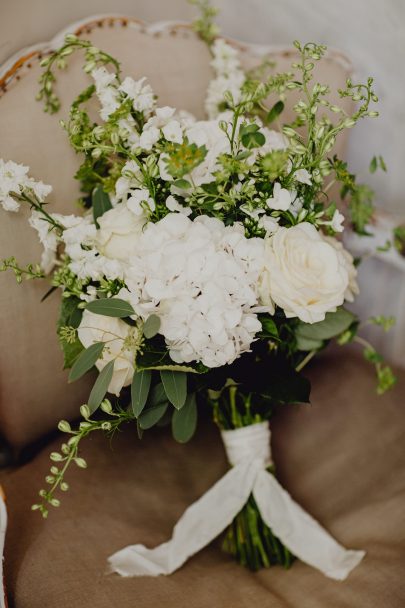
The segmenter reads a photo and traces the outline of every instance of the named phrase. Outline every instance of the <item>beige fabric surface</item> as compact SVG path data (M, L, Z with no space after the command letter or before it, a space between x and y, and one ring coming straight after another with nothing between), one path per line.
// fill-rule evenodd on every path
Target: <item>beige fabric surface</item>
M67 373L62 372L62 357L55 334L60 294L56 293L41 305L40 299L47 289L46 282L16 285L13 274L0 275L0 311L2 347L0 351L0 431L13 445L21 446L34 440L54 427L59 419L76 417L79 405L87 398L90 382L89 378L68 387L66 383ZM64 102L61 113L52 117L44 113L40 104L34 101L40 69L38 60L34 58L24 64L0 98L0 157L29 165L33 176L53 185L54 191L50 199L53 212L75 212L74 202L79 194L78 186L73 177L79 162L59 125L60 118L65 117L70 103L89 81L81 70L82 57L76 56L71 59L68 71L58 75L57 90ZM120 20L83 29L83 36L121 60L123 73L138 77L147 75L162 104L177 106L203 117L203 101L210 76L209 53L206 46L187 28L181 27L153 35L139 24L123 26ZM1 213L0 230L0 259L14 254L21 264L39 261L41 250L36 234L27 224L28 208L17 214ZM320 64L318 74L320 81L333 84L333 89L342 86L347 75L347 65L339 55L333 55ZM293 59L290 53L272 53L279 70L287 69ZM244 60L247 65L253 65L259 61L245 48ZM337 151L343 153L344 140L340 140Z
M45 521L28 509L48 469L48 453L58 447L59 440L47 447L35 460L3 479L8 499L10 526L6 542L6 579L12 608L134 608L174 607L179 608L253 608L402 608L405 604L405 446L404 374L393 392L377 399L372 369L358 357L341 350L313 365L309 374L313 382L312 406L288 406L280 410L273 424L273 450L280 480L298 502L313 515L346 547L366 549L368 555L345 582L334 582L302 563L296 562L289 572L277 567L254 574L233 563L232 559L221 552L217 541L187 562L185 566L169 577L124 579L114 575L105 576L106 557L126 544L138 542L153 546L169 538L173 526L186 507L212 485L227 469L218 430L209 422L202 424L191 443L183 446L173 442L167 430L148 432L139 442L134 426L130 426L109 445L109 440L99 436L87 441L82 452L90 467L85 471L76 469L70 473L71 490L63 496L62 506Z

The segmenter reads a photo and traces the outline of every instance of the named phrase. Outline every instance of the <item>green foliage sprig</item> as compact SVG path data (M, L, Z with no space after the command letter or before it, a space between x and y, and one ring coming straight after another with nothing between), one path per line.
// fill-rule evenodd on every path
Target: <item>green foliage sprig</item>
M24 267L19 264L14 256L5 259L0 262L0 272L4 272L10 270L14 273L17 283L22 284L23 278L28 279L38 279L45 278L45 274L42 270L40 264L29 264Z
M65 476L69 468L72 464L76 464L80 468L87 468L86 460L79 456L79 449L81 440L95 430L102 431L111 436L116 432L123 423L128 422L134 419L133 414L122 410L118 411L114 411L110 403L106 398L101 405L101 409L110 416L108 419L98 420L91 419L89 409L87 405L83 405L80 409L84 421L79 424L79 428L75 430L71 427L70 423L66 421L61 421L58 426L59 430L70 435L69 441L62 444L60 452L52 452L50 458L54 465L50 468L50 473L45 479L46 483L51 487L39 491L41 502L32 505L32 510L38 510L45 519L48 515L50 506L55 507L60 507L60 500L54 496L59 489L63 492L69 490L69 485L65 480Z
M67 58L73 54L77 50L85 50L85 64L83 68L86 73L90 73L94 69L99 66L113 64L117 78L119 79L120 69L120 64L115 58L94 46L90 41L81 40L76 36L72 34L68 34L65 38L65 43L58 50L53 52L50 56L42 60L41 65L45 69L41 76L39 81L41 86L37 98L38 101L43 101L45 111L51 114L56 113L60 108L61 102L54 90L56 79L54 71L55 67L61 70L67 68Z

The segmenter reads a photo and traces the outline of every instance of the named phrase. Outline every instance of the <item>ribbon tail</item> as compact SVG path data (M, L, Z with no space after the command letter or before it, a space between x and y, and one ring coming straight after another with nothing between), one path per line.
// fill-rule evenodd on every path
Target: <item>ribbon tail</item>
M188 558L202 549L221 533L231 522L247 501L253 489L260 465L255 461L248 461L232 468L209 490L186 510L175 526L171 540L151 549L139 544L126 547L108 558L111 572L116 572L123 576L157 576L163 574L170 574L182 566Z
M302 561L318 569L331 579L344 580L348 575L359 563L365 555L365 551L347 550L334 539L321 527L319 523L301 508L282 487L273 475L262 469L257 476L253 490L253 494L264 522L271 528L273 532L292 553Z

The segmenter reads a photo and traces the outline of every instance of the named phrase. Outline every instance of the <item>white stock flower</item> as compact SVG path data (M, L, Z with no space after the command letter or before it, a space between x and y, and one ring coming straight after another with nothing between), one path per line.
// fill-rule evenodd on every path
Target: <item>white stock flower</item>
M38 237L43 247L43 252L41 258L41 267L46 274L50 273L56 262L56 254L58 243L58 237L56 231L48 221L37 211L33 210L28 223L37 231Z
M336 209L331 220L329 224L333 231L339 233L344 231L344 227L343 224L345 220L345 219L344 215L339 212L340 211Z
M130 191L130 195L127 201L127 206L129 210L137 216L144 215L148 208L150 213L155 210L155 203L150 195L149 190L143 188ZM145 211L145 207L147 208Z
M172 120L162 127L162 131L165 138L168 141L176 143L181 143L183 140L183 133L181 125L179 121L175 120Z
M266 201L267 204L270 209L278 210L282 210L284 211L288 210L291 205L292 201L292 197L290 191L284 188L282 188L280 182L275 182L273 189L273 196L268 198Z
M279 218L275 218L267 215L265 215L260 218L258 223L259 227L264 229L266 233L266 236L270 236L270 235L275 233L279 228L280 227L278 223L279 222Z
M301 183L309 185L312 185L312 182L310 173L305 169L297 169L299 170L295 171L294 176L295 180Z
M349 275L347 266L343 256L336 247L325 240L312 224L305 222L289 228L280 227L275 234L266 240L265 270L261 278L261 303L268 305L272 301L284 310L287 318L296 317L307 323L315 323L323 320L327 312L335 311L343 302L349 283Z
M133 107L135 111L148 113L152 111L155 105L155 97L152 89L150 85L145 83L147 77L144 77L137 81L130 77L126 77L122 83L118 88L121 92L125 93L133 102Z
M241 68L238 51L223 39L217 37L212 46L213 57L211 64L217 76L209 82L205 104L206 111L210 119L216 118L220 111L219 106L224 100L224 93L228 90L231 94L235 103L239 103L241 96L241 88L245 80L245 74Z
M139 146L143 149L148 151L152 149L152 148L157 142L161 136L160 131L156 126L152 126L147 129L144 129L140 136L139 141Z
M137 245L138 239L147 220L144 213L137 215L130 210L125 203L121 203L112 209L104 213L98 220L100 228L97 232L96 239L96 245L99 252L106 257L115 260L126 261L135 253Z
M11 211L15 212L19 210L20 206L19 202L14 200L10 193L14 192L20 195L24 189L31 189L34 193L37 199L42 203L52 190L51 186L43 183L42 181L36 181L32 178L28 176L29 167L10 161L5 162L3 159L0 159L0 203L6 211Z
M260 324L255 313L258 299L257 284L262 268L264 243L262 239L246 239L242 225L227 227L218 219L201 216L193 222L181 213L171 213L155 224L148 224L138 241L139 246L126 271L125 280L131 295L130 301L138 315L146 318L151 314L157 314L161 320L160 333L164 336L172 358L176 362L200 361L209 368L229 364L243 352L247 351L260 328Z
M128 386L132 380L134 372L135 352L130 346L131 338L134 338L138 331L136 327L131 327L123 321L121 319L94 314L87 310L84 310L83 315L78 331L78 338L85 348L87 348L97 342L106 342L102 356L96 363L96 367L100 372L110 361L114 360L114 370L112 378L107 391L118 396L124 386Z
M100 67L93 70L91 74L95 82L96 90L96 94L101 104L100 115L102 119L106 121L112 113L118 109L120 105L120 96L117 88L118 82L114 73L109 72L105 67Z

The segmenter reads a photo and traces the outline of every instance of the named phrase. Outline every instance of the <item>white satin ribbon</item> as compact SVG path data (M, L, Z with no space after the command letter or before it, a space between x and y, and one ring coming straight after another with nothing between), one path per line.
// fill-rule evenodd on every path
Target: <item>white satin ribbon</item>
M329 577L338 580L344 580L365 555L364 551L347 550L338 543L308 514L295 502L266 468L271 462L269 424L265 422L221 433L232 468L209 490L186 510L175 526L171 540L151 550L140 544L126 547L109 557L110 570L124 576L153 576L170 574L182 566L187 559L199 551L217 537L232 521L245 504L252 493L265 523L270 527L273 533L296 557L319 570Z

